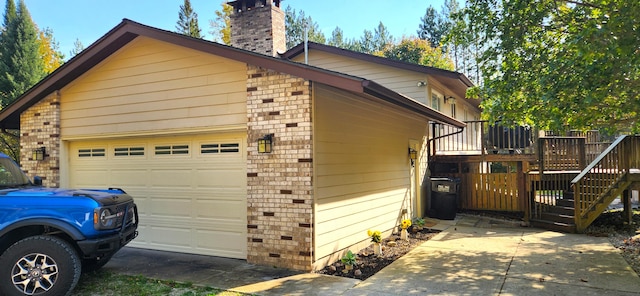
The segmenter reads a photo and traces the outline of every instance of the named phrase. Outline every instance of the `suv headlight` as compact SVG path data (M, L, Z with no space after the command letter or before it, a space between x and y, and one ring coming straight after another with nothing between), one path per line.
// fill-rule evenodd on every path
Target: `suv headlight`
M102 230L113 229L117 227L117 221L119 216L118 213L114 213L108 208L98 208L94 210L94 228L97 230Z

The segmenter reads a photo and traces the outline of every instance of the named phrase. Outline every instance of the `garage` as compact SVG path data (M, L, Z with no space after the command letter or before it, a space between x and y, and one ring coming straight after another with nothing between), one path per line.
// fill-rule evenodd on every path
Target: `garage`
M70 141L68 146L69 164L69 182L72 188L121 188L134 197L140 211L139 237L129 246L152 249L247 259L247 213L246 134L209 134L207 135L147 137L120 139L106 139Z

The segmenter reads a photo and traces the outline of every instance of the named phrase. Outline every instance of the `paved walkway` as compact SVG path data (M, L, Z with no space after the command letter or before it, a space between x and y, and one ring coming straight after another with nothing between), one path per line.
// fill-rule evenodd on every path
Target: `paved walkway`
M433 227L443 231L367 280L361 281L353 279L315 274L299 273L282 269L253 265L241 260L153 251L126 248L119 252L105 268L116 272L189 282L236 291L264 295L457 295L577 295L581 296L600 295L637 295L640 291L640 279L606 238L552 232L520 227L489 219L472 216L459 215L458 220L444 221Z

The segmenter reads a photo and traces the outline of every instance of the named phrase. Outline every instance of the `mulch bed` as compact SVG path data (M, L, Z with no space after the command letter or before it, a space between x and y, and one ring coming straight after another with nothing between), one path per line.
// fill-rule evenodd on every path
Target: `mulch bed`
M399 235L393 235L384 239L381 241L382 249L382 255L375 255L372 245L366 248L357 253L357 263L351 271L344 273L345 266L340 260L320 270L316 273L338 276L353 278L363 280L373 275L399 258L406 254L417 246L435 236L439 231L423 228L421 231L409 232L408 240L401 240Z

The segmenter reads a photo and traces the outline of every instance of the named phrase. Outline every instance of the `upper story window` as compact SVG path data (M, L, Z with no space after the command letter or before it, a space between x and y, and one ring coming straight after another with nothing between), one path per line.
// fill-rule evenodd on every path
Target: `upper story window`
M441 106L440 106L442 99L443 96L439 93L435 91L432 90L431 95L431 107L436 110L440 111L441 110Z
M451 105L451 116L454 118L456 118L456 105L457 104L453 103Z

